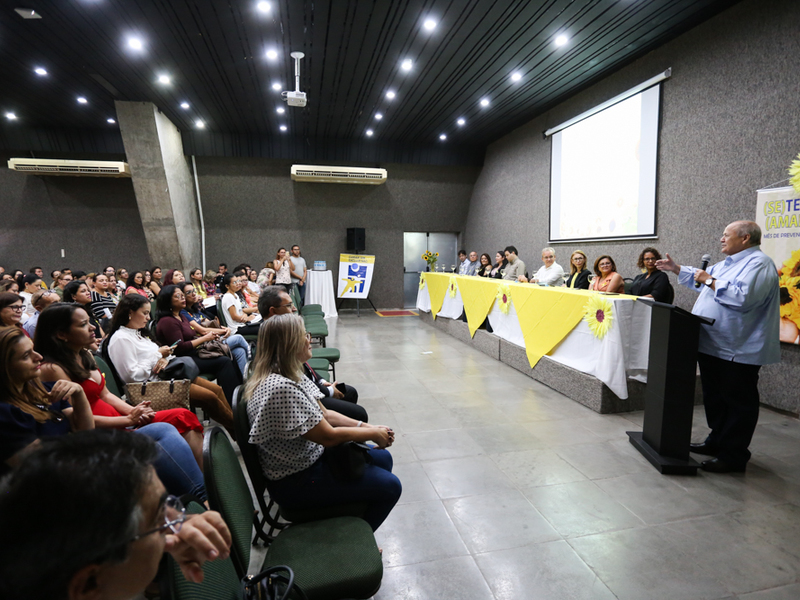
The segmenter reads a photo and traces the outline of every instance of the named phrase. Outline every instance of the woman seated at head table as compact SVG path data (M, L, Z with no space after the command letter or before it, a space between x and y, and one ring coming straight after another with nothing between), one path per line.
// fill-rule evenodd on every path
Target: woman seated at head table
M624 282L622 277L616 270L616 266L612 258L608 255L602 255L594 262L594 271L595 277L589 289L595 291L614 293L624 293Z
M63 435L76 431L94 429L95 422L89 401L81 385L67 379L56 380L48 392L40 378L42 356L36 352L32 341L12 328L0 329L0 361L3 367L0 373L0 474L3 474L20 460L24 452L36 444L39 438ZM166 423L152 423L134 430L153 439L159 447L159 456L154 465L157 473L169 491L176 495L192 494L205 502L206 492L202 474L188 445L173 426Z
M96 427L102 428L137 429L153 423L164 423L174 427L188 444L198 467L202 470L203 462L202 454L203 428L194 413L184 408L155 411L150 408L150 401L145 401L134 407L112 394L106 386L105 378L99 369L91 352L98 350L99 345L88 313L82 308L74 304L60 303L47 308L40 316L35 343L36 352L44 357L39 376L43 382L52 382L64 379L78 383L83 389L91 408Z
M671 303L674 297L674 290L666 273L656 268L656 261L662 258L657 248L648 247L642 251L637 261L637 266L644 271L634 279L630 288L629 294L642 297L649 297L659 302Z
M480 265L477 271L476 275L483 277L490 277L492 268L491 257L486 253L482 253L480 259Z
M587 268L588 260L585 254L580 250L575 250L570 257L570 276L566 282L566 287L576 289L589 289L589 278L591 271Z
M306 333L302 318L292 314L272 316L261 326L253 372L246 386L247 412L251 426L249 442L256 445L270 495L279 505L298 509L319 508L344 504L367 503L363 517L375 531L386 518L398 500L402 489L400 482L391 472L393 460L386 448L392 445L395 433L388 427L363 423L324 408L319 401L324 395L304 374L303 365L311 356L310 338ZM334 476L329 462L331 449L350 441L362 443L372 442L378 445L367 450L371 459L365 466L363 475L354 481L341 481Z
M107 355L119 377L125 383L129 383L159 380L158 374L168 365L173 350L167 346L160 347L152 341L146 328L150 317L150 303L143 297L137 294L130 294L122 298L113 316L107 342ZM229 402L220 386L199 376L192 381L190 393L190 402L202 408L207 415L233 433L233 417Z
M80 304L87 313L96 338L101 339L106 336L92 310L92 297L87 285L79 280L74 280L65 287L63 295L63 303L75 303Z
M505 258L504 251L498 251L495 257L496 261L490 272L490 277L497 279L502 279L503 275L502 271L504 270L508 263L507 259Z

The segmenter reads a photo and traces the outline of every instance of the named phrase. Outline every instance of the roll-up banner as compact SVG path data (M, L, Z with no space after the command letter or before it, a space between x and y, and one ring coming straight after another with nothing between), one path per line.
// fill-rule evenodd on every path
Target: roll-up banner
M373 273L375 257L371 255L340 254L338 289L337 297L347 299L367 299L370 290Z

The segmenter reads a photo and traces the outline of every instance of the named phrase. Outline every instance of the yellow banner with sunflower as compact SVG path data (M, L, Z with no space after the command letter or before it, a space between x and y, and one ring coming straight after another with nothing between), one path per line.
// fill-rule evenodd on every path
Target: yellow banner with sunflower
M449 275L444 273L427 273L425 279L431 303L431 313L434 319L441 310L449 285Z
M496 281L480 277L459 277L458 282L471 336L474 336L475 332L485 321L492 307L496 297L498 287Z

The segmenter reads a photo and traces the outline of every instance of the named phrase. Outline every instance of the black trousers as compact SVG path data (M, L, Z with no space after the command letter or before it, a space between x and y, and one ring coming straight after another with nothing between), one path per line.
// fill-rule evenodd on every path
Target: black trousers
M326 397L319 400L326 409L335 411L348 417L357 420L368 422L368 413L364 408L353 401L348 401L345 399L338 399L330 397Z
M705 354L699 352L698 357L707 423L712 430L705 442L718 450L718 458L727 463L738 466L744 466L752 455L748 449L759 417L759 395L757 385L760 366L733 362Z
M224 356L213 358L199 358L194 355L193 359L202 374L214 374L217 383L222 389L228 402L232 403L233 394L236 387L243 382L237 366L232 359Z

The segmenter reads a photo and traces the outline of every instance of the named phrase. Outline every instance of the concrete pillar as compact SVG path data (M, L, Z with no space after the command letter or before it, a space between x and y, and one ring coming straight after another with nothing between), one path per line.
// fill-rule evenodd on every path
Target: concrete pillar
M185 270L200 266L201 255L200 224L191 171L183 150L180 131L150 102L115 101L117 118L121 132L126 155L131 170L133 186L152 264L162 266L165 271L170 268Z

